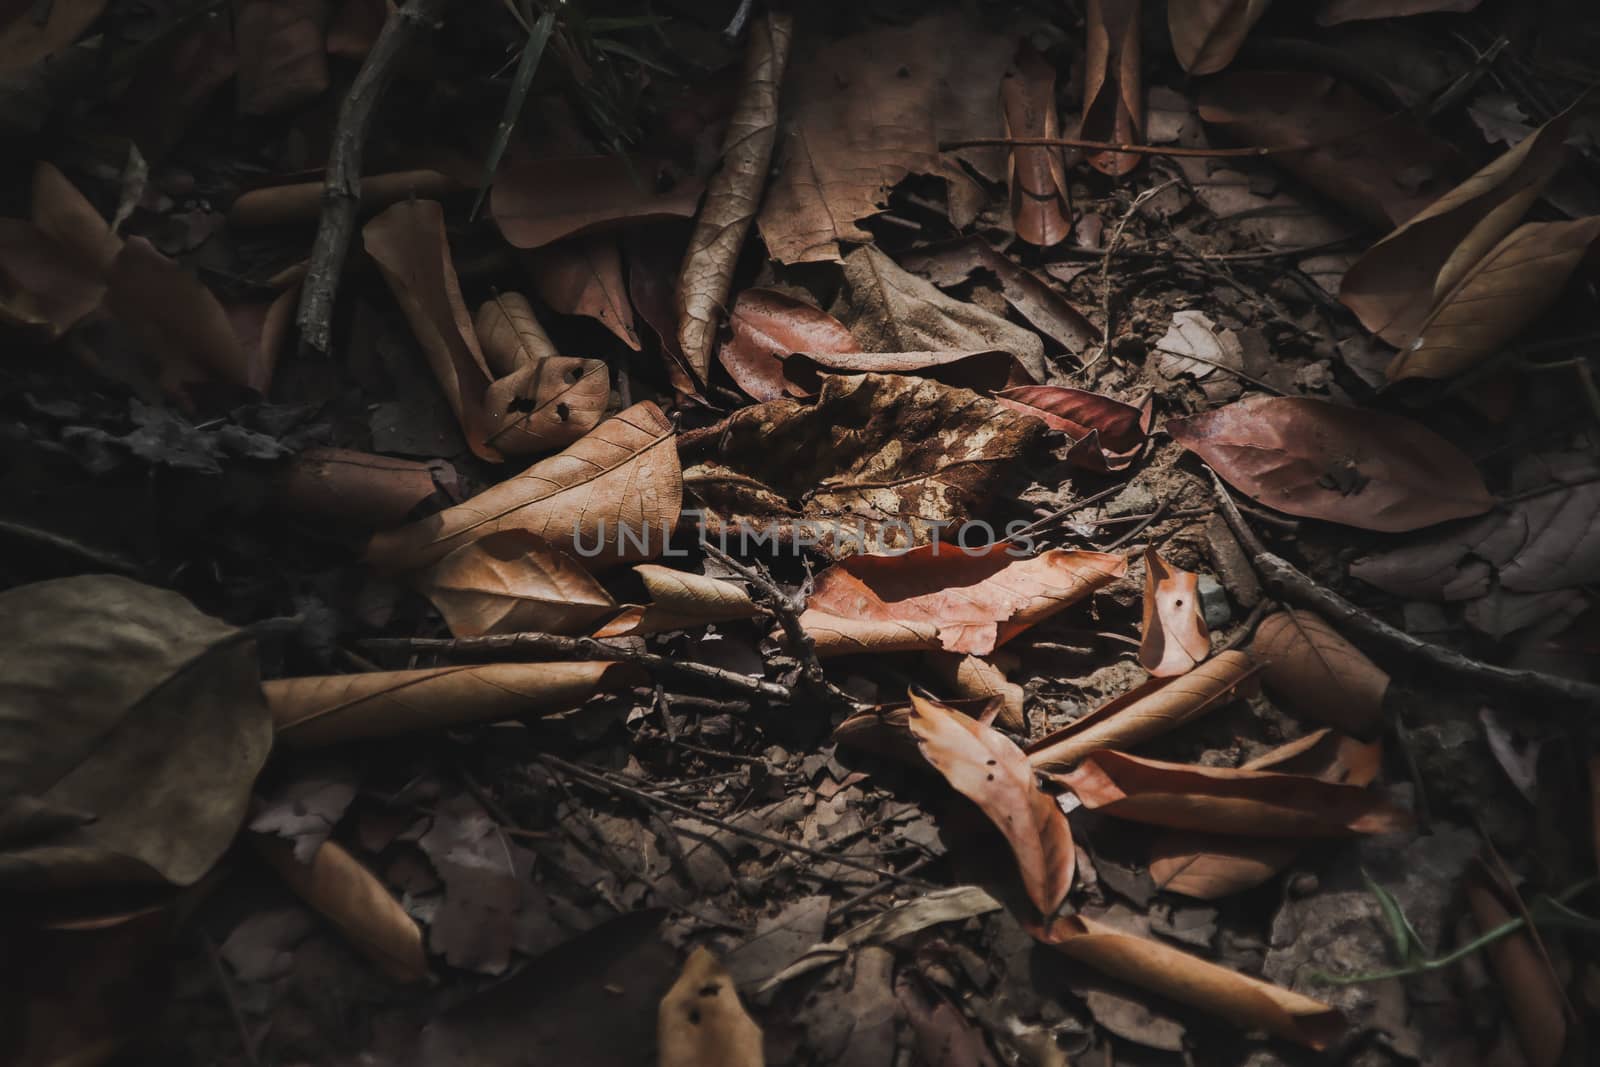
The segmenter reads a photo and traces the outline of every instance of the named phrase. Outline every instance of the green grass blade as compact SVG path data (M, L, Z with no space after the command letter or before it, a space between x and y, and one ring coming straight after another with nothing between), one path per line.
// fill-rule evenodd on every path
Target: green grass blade
M546 12L535 22L527 40L485 163L479 189L469 217L476 219L489 190L500 162L509 143L511 134L519 118L555 22L555 14Z

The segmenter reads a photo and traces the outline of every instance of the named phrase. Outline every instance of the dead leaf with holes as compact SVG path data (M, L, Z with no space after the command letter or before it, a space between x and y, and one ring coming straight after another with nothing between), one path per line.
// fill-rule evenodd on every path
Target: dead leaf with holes
M1029 745L1027 751L1034 766L1044 770L1058 770L1070 767L1094 752L1131 746L1167 732L1242 695L1242 687L1251 682L1260 669L1246 653L1230 650L1221 653L1182 676L1154 679Z
M1075 849L1065 815L1050 796L1038 789L1033 768L1016 744L982 720L978 720L912 692L909 725L924 757L956 791L974 802L999 829L1012 849L1028 896L1042 918L1048 919L1060 909L1071 887L1076 866Z
M730 975L709 949L701 946L691 954L676 982L661 1000L658 1013L658 1067L764 1067L763 1032L744 1009Z
M853 555L820 573L801 620L821 656L915 648L984 655L1036 623L1081 600L1126 574L1127 559L1112 554L1052 549L1031 558L1018 558L1006 542L971 552L945 541L895 555Z
M1146 549L1144 560L1146 568L1139 663L1155 677L1170 677L1185 674L1211 654L1210 634L1200 609L1197 574L1171 566L1151 547Z
M1084 102L1079 134L1081 138L1115 144L1140 144L1144 138L1144 107L1141 65L1140 28L1141 0L1089 0L1086 12L1086 41ZM1085 158L1096 169L1113 177L1127 174L1137 167L1141 157L1136 154L1092 151Z
M1369 736L1379 724L1390 677L1317 615L1292 607L1263 619L1251 645L1251 654L1263 664L1263 680L1270 693L1290 712L1363 736Z
M623 278L621 256L615 235L602 234L574 238L548 245L526 255L524 262L535 292L550 309L559 314L589 317L595 320L635 351L641 351L641 343L634 326L634 313Z
M598 638L647 635L757 617L760 613L746 590L731 582L652 564L640 564L633 569L652 599L646 605L625 605L618 614L592 635Z
M459 547L504 529L526 530L563 549L572 549L588 568L597 568L654 557L664 549L666 537L676 524L682 503L683 481L670 423L653 403L643 402L618 413L562 452L535 463L522 472L449 509L399 529L379 533L367 544L366 561L382 570L395 571L426 567Z
M1470 458L1442 437L1404 417L1312 399L1256 396L1190 417L1168 421L1164 427L1175 440L1204 459L1228 484L1256 501L1287 513L1383 532L1407 531L1488 511L1494 502Z
M1168 24L1174 52L1182 68L1191 75L1215 74L1230 64L1251 29L1271 5L1271 0L1190 0L1190 2L1168 5Z
M456 638L525 631L579 635L617 610L616 603L603 587L573 558L527 530L508 529L463 545L413 577L418 590L434 604Z
M479 307L474 326L486 362L497 379L487 385L483 402L488 444L504 454L519 455L551 450L572 444L600 423L610 399L610 373L604 361L560 356L522 294L509 292L497 294Z
M1048 248L1066 239L1072 228L1070 191L1060 147L1015 146L1011 149L1008 170L1011 212L1016 233L1023 241ZM1056 70L1035 49L1024 43L1000 83L1000 89L1006 136L1020 138L1055 138L1061 136L1055 98Z

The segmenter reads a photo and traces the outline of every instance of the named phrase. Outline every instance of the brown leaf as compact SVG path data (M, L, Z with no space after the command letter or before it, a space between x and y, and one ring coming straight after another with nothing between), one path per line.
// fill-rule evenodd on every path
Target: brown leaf
M35 333L46 341L56 340L100 306L107 288L100 274L86 270L80 260L31 223L20 219L0 219L0 323Z
M1404 224L1447 191L1463 169L1460 153L1408 116L1390 114L1347 84L1328 75L1311 72L1240 72L1207 81L1199 97L1199 114L1206 124L1236 143L1249 146L1311 144L1316 147L1274 155L1275 163L1308 185L1378 226ZM1180 4L1168 8L1172 19L1212 4ZM1246 5L1235 0L1231 5L1236 10ZM1249 0L1250 7L1266 6Z
M106 306L159 365L162 383L169 391L180 392L188 386L212 381L246 388L252 376L245 353L221 302L199 279L141 237L132 237L124 244L109 272Z
M849 374L882 373L912 375L981 393L992 393L998 390L1031 386L1034 380L1019 361L1008 351L993 349L981 351L797 353L783 360L783 376L792 394L812 395L820 390L824 374L831 373Z
M912 693L909 726L918 741L923 755L959 793L976 803L1007 839L1016 858L1025 888L1039 915L1047 919L1060 909L1072 884L1075 868L1075 850L1066 818L1053 799L1036 786L1033 768L1020 749L1000 732L949 707Z
M777 133L779 94L792 40L793 24L789 14L775 12L755 19L749 30L742 86L724 140L720 167L708 182L706 193L679 275L676 291L679 347L691 371L701 383L707 380L716 331L728 301L735 269L766 184Z
M1561 986L1526 930L1519 930L1488 945L1484 950L1507 1003L1509 1015L1529 1067L1558 1067L1567 1048L1568 1024ZM1482 934L1505 924L1521 912L1510 893L1480 860L1468 867L1465 881L1467 900L1475 922Z
M271 301L252 301L229 304L225 309L245 359L247 386L264 395L268 393L283 347L288 339L300 296L300 278L296 279Z
M1073 440L1067 456L1069 461L1082 468L1099 472L1119 471L1128 468L1142 451L1149 434L1153 413L1153 396L1136 407L1093 392L1057 386L1027 386L1005 390L995 395L996 401L1018 412L1038 418L1052 429L1066 434Z
M881 552L931 542L935 529L979 513L1043 436L1044 427L973 393L919 378L865 374L827 377L816 401L777 400L740 409L721 424L682 439L686 484L702 506L709 524L744 536L772 531L787 542L804 533L823 551L835 557L870 546Z
M935 649L984 655L1022 631L1126 574L1126 559L1110 554L1052 549L1032 558L1017 558L1005 543L970 553L946 541L896 555L854 555L820 573L801 622L814 637L819 656L860 652L858 628L869 629L880 624L893 633L904 633L909 625L922 635L936 637Z
M308 865L295 860L292 845L273 836L256 834L250 839L292 890L390 977L401 982L421 981L430 973L419 927L379 879L340 845L332 841L324 841Z
M909 1044L915 1055L912 1062L933 1067L1001 1067L985 1041L983 1031L942 991L920 978L915 970L907 969L894 978L895 1001L910 1030Z
M632 665L612 662L502 663L282 679L262 683L282 743L301 748L471 723L500 721L569 710L596 693L636 684L643 676Z
M678 344L677 314L674 295L676 278L686 238L673 238L679 231L678 225L632 228L622 236L628 267L628 292L638 316L658 338L668 378L679 398L703 398Z
M758 401L775 400L790 393L784 374L784 360L795 353L857 352L861 349L847 328L831 315L802 300L775 289L747 288L739 294L729 314L729 338L719 347L718 358L738 386Z
M993 659L972 655L930 651L923 659L932 672L961 698L972 700L988 700L997 698L1002 702L996 720L1002 728L1020 733L1027 731L1024 715L1025 692L1022 686L1009 681L1004 670ZM1012 662L1015 667L1015 657L1008 657Z
M1361 735L1370 734L1379 724L1390 677L1316 614L1288 608L1261 621L1251 646L1251 654L1263 664L1263 680L1274 696L1291 712Z
M763 1032L744 1009L730 975L709 949L701 946L691 954L676 982L661 1000L658 1016L658 1067L764 1067Z
M315 220L321 211L325 183L321 180L256 188L240 194L229 209L228 220L229 227L267 227L289 225ZM360 184L359 201L361 213L367 214L409 199L441 199L466 188L459 179L432 169L419 169L363 176Z
M366 56L381 30L388 13L394 6L394 0L343 0L327 28L327 48L329 54L340 58L360 60Z
M459 484L455 470L442 460L421 462L341 449L317 448L304 450L290 462L277 482L277 499L289 514L373 528L389 526L411 519L426 501L436 498L459 500Z
M1271 0L1190 0L1168 6L1168 22L1173 48L1180 65L1191 75L1213 74L1228 67L1250 30L1270 6Z
M1319 25L1330 26L1350 21L1401 17L1439 12L1465 12L1475 10L1483 0L1323 0L1315 18Z
M546 359L559 358L559 352L537 319L526 297L516 292L497 293L480 305L474 321L474 330L490 375L502 377Z
M981 200L976 183L963 171L963 162L993 182L1004 177L1003 150L984 147L940 154L939 142L1001 136L1001 117L993 95L1014 51L1013 39L974 28L963 17L949 13L926 16L909 26L882 28L829 42L794 64L784 95L784 121L777 175L760 211L759 228L771 255L781 263L840 260L839 242L868 243L872 236L857 224L883 209L889 191L911 173L930 174L947 180L956 225L969 225Z
M1132 985L1194 1007L1244 1030L1261 1030L1320 1050L1344 1030L1344 1020L1336 1009L1295 992L1234 972L1152 939L1139 937L1081 915L1057 918L1046 930L1034 932L1036 937L1067 956Z
M1415 338L1391 363L1385 373L1391 382L1413 378L1444 378L1459 374L1496 354L1527 325L1544 314L1559 298L1568 279L1600 234L1600 215L1567 221L1528 223L1511 232L1473 267L1454 290L1443 297L1420 326Z
M522 455L564 447L598 426L610 401L609 367L601 360L559 356L525 298L517 293L499 293L480 306L474 326L482 347L485 360L499 378L488 386L483 400L489 445L506 454Z
M47 235L88 274L101 277L110 272L124 244L83 194L52 164L40 162L35 169L32 186L32 219L36 227Z
M844 321L865 351L882 352L1006 350L1016 357L1036 382L1050 377L1039 336L973 304L951 299L929 282L906 271L876 247L869 245L853 252L844 260L844 274L849 301Z
M1064 241L1072 229L1070 192L1060 148L1053 147L1017 147L1011 149L1008 172L1012 218L1018 238L1046 248ZM1055 97L1056 71L1035 49L1024 43L999 85L1007 138L1059 138L1060 134Z
M48 6L40 8L17 3L9 4L0 25L0 73L20 71L68 47L100 16L107 6L107 0L54 0Z
M1139 663L1155 677L1168 677L1185 674L1211 654L1209 631L1200 610L1198 575L1171 566L1150 546L1145 553L1146 576L1143 599L1142 639L1139 652Z
M293 109L319 96L330 85L323 28L327 21L326 0L246 0L235 14L235 38L238 50L238 102L240 114L256 116L270 115Z
M598 638L645 635L755 617L760 613L744 589L730 582L651 564L642 564L634 568L652 599L648 605L626 605L620 613L592 635Z
M576 560L525 529L507 529L461 546L415 576L416 587L435 605L456 638L525 631L567 634L579 634L617 609L614 599Z
M1154 679L1029 745L1027 750L1034 767L1046 770L1067 769L1094 752L1114 748L1128 747L1164 733L1236 698L1240 686L1252 678L1260 668L1242 651L1225 651L1178 678Z
M1564 144L1573 112L1570 107L1369 248L1345 274L1340 289L1340 299L1368 329L1399 349L1411 345L1436 304L1457 287L1479 261L1509 234L1565 160Z
M405 315L459 423L469 448L482 459L499 462L504 456L487 441L491 428L484 406L484 395L491 375L461 293L446 234L442 209L437 201L411 200L395 204L367 222L362 231L365 248L379 269Z
M1088 754L1074 771L1055 776L1089 808L1122 819L1185 830L1236 834L1254 837L1335 837L1399 831L1412 824L1409 813L1363 787L1327 782L1310 776L1145 760L1112 750Z
M641 343L634 327L634 312L623 282L621 257L615 236L594 235L554 243L528 255L525 260L536 293L556 313L590 317L599 322L634 351L641 351Z
M642 402L609 419L564 451L545 459L459 505L405 527L376 535L368 545L366 559L372 565L391 571L427 566L460 546L503 529L529 530L557 547L572 546L590 568L653 557L663 549L666 534L676 524L682 500L682 477L668 420L653 403Z
M1486 512L1494 503L1469 457L1424 427L1403 417L1304 398L1254 397L1194 416L1168 421L1165 428L1181 445L1197 453L1229 484L1251 498L1288 513L1383 532L1401 532Z
M1142 144L1144 133L1144 109L1141 70L1140 31L1140 0L1089 0L1085 17L1087 30L1084 101L1079 137L1116 144ZM1140 156L1126 153L1092 152L1086 158L1092 167L1114 177L1127 174L1139 164Z
M497 176L490 197L490 212L506 240L516 248L538 248L564 238L609 227L693 216L702 190L699 181L675 173L668 164L647 158L605 155L533 160L505 165Z

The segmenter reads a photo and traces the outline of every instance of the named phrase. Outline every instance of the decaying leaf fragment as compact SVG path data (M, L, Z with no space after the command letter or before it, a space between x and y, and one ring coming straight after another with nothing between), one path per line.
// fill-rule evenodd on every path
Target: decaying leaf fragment
M523 631L563 634L579 634L617 609L613 598L575 559L527 530L507 529L461 546L415 576L417 587L438 609L456 638Z
M1075 850L1066 818L1053 799L1038 788L1032 767L1017 745L983 721L976 720L942 704L912 693L909 726L926 758L956 790L978 805L1006 838L1017 860L1024 885L1041 918L1047 919L1057 913L1071 887L1075 869Z
M1384 532L1406 531L1488 511L1494 502L1468 455L1421 425L1403 417L1311 399L1257 396L1186 418L1168 421L1165 428L1180 444L1201 456L1225 481L1256 501L1289 513Z
M1251 646L1251 654L1263 664L1263 679L1270 692L1291 711L1359 735L1370 735L1381 718L1383 701L1390 680L1388 675L1317 615L1291 607L1262 620Z
M1174 51L1180 64L1191 75L1213 74L1223 69L1232 61L1250 30L1270 6L1271 0L1190 0L1168 6L1168 22Z
M1012 217L1017 235L1023 240L1042 247L1053 246L1068 237L1072 228L1070 194L1061 150L1056 147L1015 146L1011 150L1008 172ZM1036 50L1026 44L1019 49L1011 69L1006 72L1000 88L1006 136L1052 138L1061 136L1055 100L1056 71Z
M1006 660L1010 667L1016 667L1015 657L1003 653L986 658L974 655L940 652L930 652L923 658L930 670L962 700L989 700L998 699L1001 703L995 719L1003 728L1016 732L1025 732L1026 726L1024 716L1025 691L1022 686L1009 681L1000 659Z
M948 543L935 543L899 555L854 555L820 574L801 620L821 656L888 650L894 641L873 639L875 629L898 635L917 634L918 646L949 651L984 655L1027 628L1126 574L1126 559L1110 554L1053 549L1031 558L1015 557L1004 543L971 553Z
M1150 546L1145 553L1146 576L1143 601L1142 639L1139 652L1139 663L1155 677L1169 677L1186 673L1210 654L1210 636L1199 604L1198 575L1171 566Z
M498 293L480 307L474 323L486 362L497 379L489 384L484 395L484 415L488 444L502 452L519 455L567 446L594 428L601 421L610 397L609 371L604 361L560 356L521 293Z
M689 956L680 975L658 1006L658 1067L761 1067L765 1064L761 1030L744 1009L730 975L709 949L700 946Z
M776 11L755 20L750 27L741 91L724 140L720 170L710 179L680 273L676 292L679 346L688 364L702 382L707 378L715 333L727 301L738 257L757 211L768 174L778 123L779 94L794 30L791 16Z
M1140 0L1089 0L1085 16L1087 32L1081 137L1114 144L1135 144L1143 142L1144 120L1140 35ZM1126 175L1138 165L1140 156L1127 153L1091 152L1086 160L1098 170L1112 176Z

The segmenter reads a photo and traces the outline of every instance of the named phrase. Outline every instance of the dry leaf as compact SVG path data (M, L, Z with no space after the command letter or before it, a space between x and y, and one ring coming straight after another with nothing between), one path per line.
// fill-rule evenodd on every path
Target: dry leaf
M1261 621L1251 646L1251 653L1263 666L1263 680L1271 693L1293 714L1305 716L1356 734L1369 735L1379 723L1390 677L1317 615L1290 607Z
M1484 950L1506 1001L1509 1015L1529 1067L1555 1067L1562 1062L1568 1038L1568 1020L1564 1009L1565 997L1560 984L1526 930L1519 930L1488 945ZM1467 901L1480 933L1486 933L1510 921L1521 912L1509 890L1480 859L1468 867L1465 881Z
M1057 913L1071 887L1075 869L1075 850L1066 818L1053 799L1039 789L1026 755L1010 740L991 727L942 704L912 693L909 726L926 758L959 793L976 803L1007 839L1016 858L1030 900L1046 920Z
M653 403L642 402L616 415L561 453L545 459L459 505L408 526L374 536L365 555L370 564L391 571L424 567L459 547L502 529L526 529L561 549L570 546L590 568L649 558L663 550L666 536L676 524L682 500L682 478L669 421Z
M862 243L873 239L858 223L882 210L890 190L911 173L942 176L949 186L953 221L959 226L970 224L984 198L978 185L963 171L963 162L991 182L1005 175L1002 149L980 148L940 153L939 142L1001 136L1001 116L993 95L1014 51L1013 39L979 30L959 15L944 13L924 17L909 26L882 28L832 41L794 60L784 95L783 128L777 175L761 209L758 226L772 257L782 263L840 260L839 242Z
M595 319L636 352L642 349L634 325L634 314L623 282L621 257L616 238L610 235L593 235L554 243L528 255L525 262L536 292L546 305L559 314L586 316Z
M734 272L766 183L777 132L779 93L792 39L793 25L790 15L775 11L754 20L749 30L742 87L723 142L721 166L711 179L679 275L676 293L679 347L688 366L701 382L707 380L716 330L728 301Z
M764 1067L762 1031L744 1009L730 975L709 949L701 946L690 955L679 977L660 1002L658 1017L658 1067Z
M1157 941L1125 932L1081 915L1058 918L1045 930L1034 932L1040 940L1073 959L1137 987L1197 1008L1244 1030L1260 1030L1321 1050L1344 1030L1344 1020L1336 1009L1297 993L1227 969Z
M632 228L622 236L628 267L628 292L637 315L646 323L658 339L668 378L679 398L703 398L678 345L677 315L674 295L676 278L686 238L674 237L681 231L677 225Z
M0 219L0 323L36 333L45 341L55 341L100 306L107 286L100 274L85 269L80 260L31 223L17 219Z
M189 386L212 381L247 388L252 376L246 355L222 304L200 280L141 237L132 237L124 244L107 276L106 306L159 365L163 387L177 393Z
M635 684L643 677L636 667L613 661L586 662L502 663L273 680L262 685L282 742L293 746L312 747L352 740L474 723L500 721L569 710L596 693Z
M923 660L932 672L962 699L988 701L997 697L1001 702L996 721L1000 726L1013 732L1022 733L1027 729L1024 714L1025 692L1022 686L1009 681L1003 669L991 658L943 652L929 652ZM1010 661L1015 667L1015 657L1007 656Z
M491 428L482 402L491 375L462 297L446 234L442 209L436 201L412 200L395 204L369 221L362 230L365 249L379 268L406 317L462 429L467 444L478 457L494 462L503 459L501 452L487 443Z
M1140 44L1140 0L1089 0L1085 17L1087 30L1085 68L1084 104L1079 137L1114 144L1139 144L1144 138L1144 114ZM1092 167L1114 177L1127 174L1139 164L1140 156L1126 153L1092 152L1086 158Z
M1309 776L1148 760L1114 751L1100 751L1086 756L1073 771L1054 776L1089 808L1122 819L1185 830L1262 837L1332 837L1395 832L1411 825L1411 815L1377 793L1352 785L1328 782Z
M291 889L390 977L401 982L421 981L430 973L419 927L378 878L340 845L332 841L324 841L308 865L295 860L292 845L269 835L252 835L253 842Z
M498 173L490 197L490 210L505 239L516 248L538 248L561 239L607 227L694 216L702 185L689 177L678 175L665 163L643 157L610 155L531 160L507 165Z
M1067 387L1047 386L1029 386L1004 390L994 396L997 401L1014 410L1041 419L1052 429L1067 434L1072 441L1067 456L1068 461L1082 468L1102 473L1123 470L1130 466L1142 451L1149 434L1153 413L1153 397L1148 396L1140 406L1129 405L1102 395Z
M648 605L626 605L620 613L592 635L598 638L645 635L755 617L760 614L746 590L730 582L651 564L642 564L634 568L652 599Z
M32 219L35 225L82 265L84 271L99 276L109 274L124 244L83 194L53 165L41 162L35 168L32 187Z
M1066 239L1072 229L1070 192L1061 151L1058 147L1017 146L1011 149L1008 171L1011 209L1015 231L1022 240L1043 247L1053 246ZM999 85L1007 138L1053 138L1061 136L1055 99L1056 71L1036 50L1024 43Z
M245 360L247 386L264 396L268 393L283 348L288 339L300 297L300 278L296 277L290 285L271 301L252 301L229 304L225 309Z
M1449 294L1443 297L1419 327L1414 340L1394 359L1385 372L1389 380L1451 377L1475 366L1497 353L1528 324L1542 316L1559 298L1568 279L1600 234L1600 215L1568 221L1527 223L1515 230L1484 256Z
M238 105L240 114L255 116L273 115L297 107L317 97L329 87L329 75L323 28L327 19L326 0L246 0L235 13L234 37L238 48Z
M993 393L999 390L1032 387L1034 380L1019 361L1008 351L992 349L978 351L797 353L783 360L782 373L790 393L803 396L820 392L824 374L909 374L980 393Z
M1128 747L1171 730L1235 698L1241 685L1253 677L1260 668L1242 651L1224 651L1187 674L1172 679L1154 679L1029 745L1027 750L1035 768L1057 770L1070 767L1092 753L1107 749Z
M1026 560L1013 555L1014 547L1003 543L970 553L950 543L936 543L898 555L854 555L820 573L801 622L816 641L818 655L838 655L861 651L858 632L845 626L866 627L880 623L893 633L903 632L907 626L936 635L935 649L984 655L1022 631L1126 574L1127 561L1120 555L1053 549Z
M718 350L719 360L740 388L758 401L775 400L790 393L784 374L784 360L795 353L857 352L861 349L847 328L832 316L810 304L778 290L748 287L739 294L729 314L729 338Z
M1330 26L1350 21L1401 17L1439 12L1465 12L1475 10L1483 0L1324 0L1317 12L1316 20L1319 25Z
M1230 330L1220 330L1212 320L1202 312L1190 309L1176 312L1166 333L1156 343L1157 365L1162 375L1170 379L1186 375L1203 380L1220 366L1243 371L1243 348L1236 333Z
M1171 566L1150 546L1145 553L1146 576L1143 599L1142 639L1139 652L1139 663L1155 677L1170 677L1186 673L1209 655L1211 648L1209 632L1200 609L1198 575Z
M1409 531L1451 519L1481 514L1493 506L1493 500L1468 456L1418 423L1399 416L1304 398L1253 397L1187 418L1167 421L1165 428L1183 446L1197 453L1229 484L1254 500L1288 513L1383 532Z
M412 519L424 503L436 498L459 500L459 485L454 469L443 461L421 462L341 449L313 448L300 453L287 466L277 483L277 500L290 514L378 529Z
M601 585L573 558L526 530L508 529L463 545L415 576L416 586L437 608L456 638L525 631L577 635L616 610L616 603Z
M537 319L526 297L516 292L497 293L480 305L474 321L474 329L489 373L496 377L503 377L517 370L545 359L559 358L558 351Z
M322 180L256 188L240 194L229 209L228 220L229 227L271 227L297 224L316 219L321 211L325 184ZM435 170L422 169L364 176L360 181L359 202L361 214L371 213L409 199L440 199L463 190L463 183L451 176Z
M21 71L68 47L100 16L107 6L107 0L53 0L47 6L41 7L19 3L9 4L0 25L0 73Z
M549 451L570 445L594 429L603 418L610 399L609 367L603 360L553 356L525 365L489 385L483 398L489 445L510 456Z
M1239 50L1250 30L1270 6L1271 0L1189 0L1168 6L1168 22L1173 48L1180 65L1191 75L1213 74L1227 67Z

